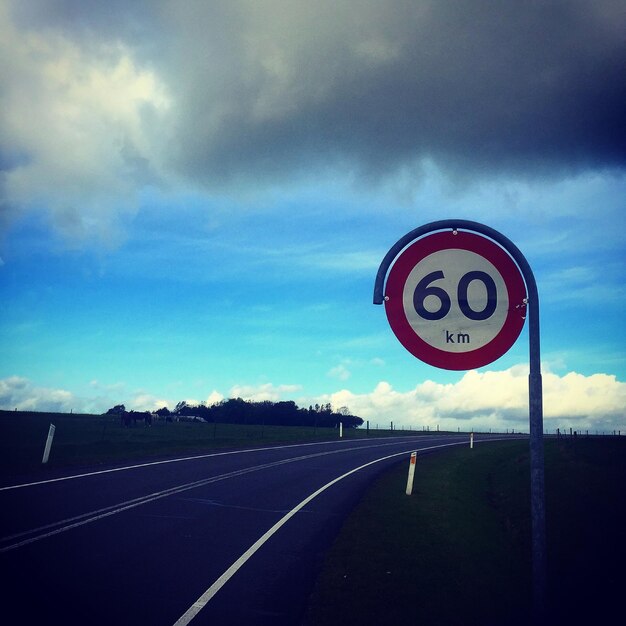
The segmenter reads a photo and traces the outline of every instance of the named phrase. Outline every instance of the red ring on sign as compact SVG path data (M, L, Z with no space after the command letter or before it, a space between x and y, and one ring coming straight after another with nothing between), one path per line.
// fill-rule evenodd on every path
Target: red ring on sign
M385 311L392 330L404 347L417 358L431 365L447 370L468 370L484 366L494 361L507 352L519 336L524 324L526 313L525 299L527 298L525 284L520 270L507 252L493 241L483 236L464 231L445 231L429 235L413 243L399 255L389 273L385 289ZM411 271L423 259L433 253L449 249L459 249L473 252L485 258L500 272L508 292L509 307L505 321L499 333L487 344L477 349L464 352L448 352L432 346L423 340L411 326L405 315L402 296L405 284Z

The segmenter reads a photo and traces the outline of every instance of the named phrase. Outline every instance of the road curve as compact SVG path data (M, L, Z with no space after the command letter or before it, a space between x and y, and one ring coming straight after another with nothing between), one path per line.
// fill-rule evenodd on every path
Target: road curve
M0 487L0 571L2 578L0 609L3 623L33 623L46 619L63 624L164 624L298 624L324 555L346 516L376 475L414 450L433 451L468 443L467 436L441 436L430 435L389 439L343 440L214 453L89 471Z

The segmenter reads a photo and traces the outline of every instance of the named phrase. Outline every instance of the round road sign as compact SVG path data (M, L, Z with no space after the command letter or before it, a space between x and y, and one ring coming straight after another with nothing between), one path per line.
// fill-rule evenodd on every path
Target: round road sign
M428 235L410 245L398 256L389 273L385 289L385 310L393 332L408 351L421 360L436 367L452 370L465 370L484 366L502 356L513 344L521 332L526 314L526 288L521 272L513 260L504 249L487 237L466 231L443 231Z

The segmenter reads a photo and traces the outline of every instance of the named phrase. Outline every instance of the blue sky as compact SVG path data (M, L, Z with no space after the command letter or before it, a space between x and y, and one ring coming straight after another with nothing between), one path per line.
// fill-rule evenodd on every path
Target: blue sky
M0 2L1 81L0 108L0 408L100 412L119 402L138 409L235 397L344 405L373 423L441 427L526 428L528 332L499 360L474 372L448 372L420 363L401 346L389 328L383 308L371 304L377 266L393 243L413 228L438 219L459 218L483 222L507 236L523 251L534 271L540 291L545 428L625 430L626 354L622 332L624 316L625 141L620 112L623 102L623 17L610 2L561 4L555 11L509 3L468 2L462 10L447 2L263 3L263 12L256 3L112 3L104 14L96 2Z

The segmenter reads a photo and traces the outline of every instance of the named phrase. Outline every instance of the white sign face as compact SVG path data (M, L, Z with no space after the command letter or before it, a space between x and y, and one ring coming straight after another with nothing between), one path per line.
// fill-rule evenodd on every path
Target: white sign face
M467 352L485 346L497 336L504 325L508 312L508 292L502 276L492 263L476 253L461 249L449 249L436 252L426 257L415 266L408 276L403 293L403 306L408 322L419 337L432 347L451 352Z
M385 291L385 303L387 316L393 331L406 349L424 362L446 369L470 369L488 364L506 352L516 340L523 326L526 313L526 289L520 270L505 250L486 237L468 232L446 231L429 235L415 242L399 255L389 273Z

